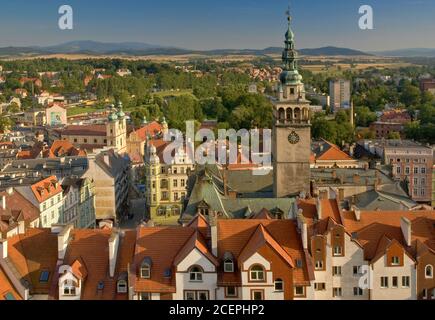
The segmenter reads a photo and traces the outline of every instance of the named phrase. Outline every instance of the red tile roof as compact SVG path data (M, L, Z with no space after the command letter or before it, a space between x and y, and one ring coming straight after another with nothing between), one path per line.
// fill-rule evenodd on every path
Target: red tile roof
M142 127L136 130L129 134L134 134L142 141L146 141L149 135L152 137L154 137L163 130L162 125L155 121L152 121L154 122L149 123Z
M90 125L70 125L66 127L61 132L62 136L72 135L79 136L106 136L107 132L106 131L106 125L102 124L94 124Z
M348 160L352 160L354 159L344 152L337 146L325 140L323 141L328 144L330 147L324 152L319 155L316 159L317 160L338 161Z
M72 143L66 140L58 140L54 141L50 148L44 151L43 156L46 158L52 158L68 156L86 156L86 152L84 150L75 148Z
M0 267L0 300L6 300L6 297L9 293L16 300L22 300L22 299L7 276L4 272L1 266Z
M60 184L55 176L52 176L34 184L30 187L35 197L39 203L40 203L58 194L63 192L63 190Z
M134 263L131 270L133 281L132 283L136 292L175 292L175 284L174 267L173 263L175 258L183 247L196 231L190 227L139 227L134 256ZM143 279L139 277L140 266L145 258L151 259L152 263L150 279ZM172 273L170 277L165 277L165 273L168 269Z
M218 257L221 261L225 253L230 251L235 258L245 257L244 249L250 241L254 243L262 239L272 246L273 249L290 263L289 256L294 261L298 260L305 261L305 255L299 233L298 233L295 222L291 220L257 220L253 219L243 220L234 219L230 220L223 220L218 220ZM295 268L293 272L295 283L304 284L309 284L308 270L304 264L304 268ZM234 276L229 273L225 273L221 275L223 281L234 281ZM255 248L255 245L249 245Z
M50 229L28 229L25 234L21 234L8 239L8 256L21 277L31 285L31 294L49 294L50 284L56 269L57 257L57 235L53 234ZM41 271L49 272L48 282L40 282Z

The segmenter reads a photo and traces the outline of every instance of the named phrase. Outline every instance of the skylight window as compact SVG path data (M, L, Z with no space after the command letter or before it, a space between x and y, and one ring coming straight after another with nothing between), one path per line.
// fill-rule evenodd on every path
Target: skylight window
M42 271L40 274L39 282L44 283L48 282L49 276L49 271Z

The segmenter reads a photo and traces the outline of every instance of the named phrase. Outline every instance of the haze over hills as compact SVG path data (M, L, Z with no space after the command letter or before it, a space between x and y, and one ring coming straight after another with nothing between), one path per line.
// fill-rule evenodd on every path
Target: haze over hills
M0 48L0 55L6 56L27 55L72 54L116 55L130 55L134 56L149 55L177 55L190 54L213 55L253 55L282 54L283 47L271 47L263 49L228 49L204 50L194 50L135 42L109 43L87 40L85 41L74 41L52 46L40 47L41 46L27 47L8 47ZM339 55L346 56L366 56L371 54L347 48L329 47L306 49L297 50L301 55L320 56L335 56Z
M372 54L385 56L392 57L435 57L435 48L408 48L410 49L405 49L389 50L385 51L371 52Z

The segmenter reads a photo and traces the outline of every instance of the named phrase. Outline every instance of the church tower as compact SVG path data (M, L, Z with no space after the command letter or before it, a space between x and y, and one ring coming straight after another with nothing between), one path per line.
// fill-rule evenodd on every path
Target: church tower
M302 193L308 194L310 190L310 166L311 144L310 103L305 97L305 91L301 76L298 71L298 56L295 49L294 38L294 34L291 28L291 19L290 12L288 12L288 29L285 35L285 48L282 55L283 67L283 71L280 76L280 81L278 95L273 101L274 108L273 113L274 124L273 127L273 144L272 148L274 171L274 196L278 198L298 195Z

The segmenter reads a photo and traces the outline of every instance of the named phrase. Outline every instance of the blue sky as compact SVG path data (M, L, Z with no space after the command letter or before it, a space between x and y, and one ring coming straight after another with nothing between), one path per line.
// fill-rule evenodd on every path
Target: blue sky
M283 36L286 27L285 12L289 0L108 0L0 0L0 46L52 45L74 40L92 40L108 42L135 41L193 49L236 48L263 48L271 46L282 46ZM296 34L297 48L317 47L328 45L340 46L369 51L404 48L435 47L435 0L292 0L293 28ZM58 7L63 4L70 4L74 10L74 31L62 31L58 29ZM358 8L364 4L372 5L374 12L374 30L359 30L358 25Z

